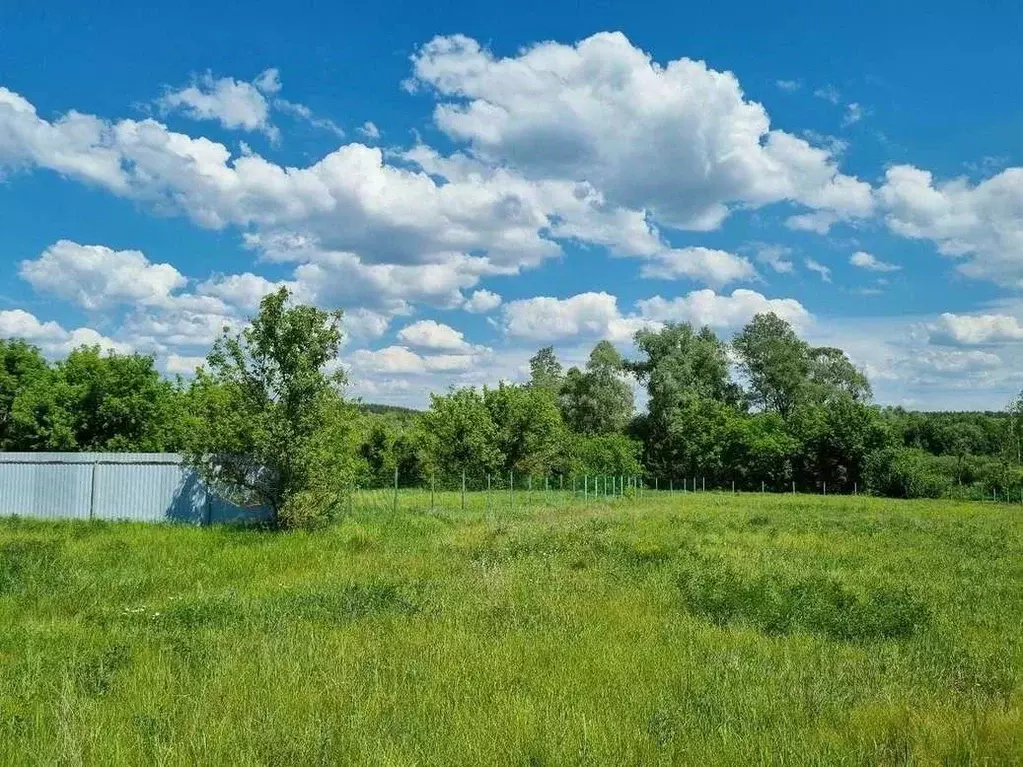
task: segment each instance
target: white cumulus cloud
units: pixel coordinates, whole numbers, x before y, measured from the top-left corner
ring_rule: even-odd
[[[857,251],[850,256],[850,264],[857,267],[870,271],[885,273],[890,272],[899,271],[902,267],[896,264],[889,263],[878,259],[873,255],[864,251]]]
[[[945,312],[936,321],[927,326],[930,340],[935,343],[966,346],[1008,343],[1023,341],[1023,325],[1015,316],[997,314],[961,315]]]
[[[749,260],[726,251],[699,247],[689,247],[664,251],[643,264],[640,275],[647,278],[668,279],[677,279],[683,277],[700,281],[712,286],[720,286],[733,282],[755,279],[758,274]]]
[[[842,217],[867,216],[874,205],[869,185],[839,171],[831,153],[783,131],[773,130],[764,107],[746,99],[736,77],[685,57],[660,65],[620,33],[598,33],[572,46],[548,41],[529,47],[513,57],[498,58],[470,38],[459,35],[435,38],[415,53],[412,86],[430,88],[443,99],[434,112],[436,124],[454,140],[469,142],[474,156],[511,167],[530,178],[590,180],[617,206],[648,210],[663,225],[704,231],[718,227],[733,205],[760,205],[789,200]]]
[[[133,250],[117,251],[101,245],[83,245],[67,240],[60,240],[46,249],[38,259],[22,261],[19,274],[37,290],[57,296],[90,310],[103,308],[122,303],[135,303],[143,305],[155,305],[168,302],[171,292],[184,286],[188,281],[171,264],[152,264],[141,251]]]
[[[448,325],[431,320],[422,320],[402,328],[398,333],[398,339],[409,346],[417,348],[436,351],[463,352],[470,350],[471,346],[465,339],[463,333]]]

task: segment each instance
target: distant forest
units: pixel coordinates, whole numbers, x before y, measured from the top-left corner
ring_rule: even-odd
[[[681,323],[635,334],[636,358],[626,360],[608,341],[597,343],[584,366],[564,369],[551,347],[540,349],[532,359],[529,381],[433,394],[427,410],[354,402],[346,404],[346,441],[336,449],[351,451],[359,485],[391,485],[396,467],[402,484],[449,481],[465,472],[477,484],[486,475],[572,476],[604,474],[642,476],[648,484],[678,485],[698,477],[709,486],[785,490],[794,484],[803,491],[862,492],[903,497],[1012,495],[1018,499],[1023,482],[1020,451],[1021,419],[1017,400],[1003,412],[922,412],[872,405],[870,383],[839,348],[809,346],[782,318],[760,314],[729,341],[710,330]],[[162,377],[149,355],[105,353],[85,346],[52,363],[28,342],[0,339],[0,448],[4,451],[186,451],[193,427],[213,389],[210,384]],[[636,381],[647,389],[647,410],[637,413],[632,396]]]

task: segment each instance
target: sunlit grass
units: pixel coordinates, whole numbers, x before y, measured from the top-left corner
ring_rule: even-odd
[[[0,764],[708,764],[777,763],[922,764],[1023,762],[1023,510],[1012,506],[797,496],[650,493],[640,501],[580,502],[559,494],[495,503],[471,492],[464,513],[459,493],[400,497],[398,512],[364,497],[341,523],[319,533],[276,533],[118,524],[0,522]]]

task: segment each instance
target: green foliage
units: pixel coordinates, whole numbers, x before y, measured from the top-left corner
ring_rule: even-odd
[[[633,413],[633,394],[631,385],[624,378],[624,361],[613,345],[606,341],[602,341],[592,350],[585,372],[573,367],[568,372],[563,381],[560,394],[560,406],[566,427],[577,433],[594,435],[623,433]]]
[[[534,475],[548,475],[563,463],[566,432],[554,392],[544,387],[511,385],[502,383],[495,389],[484,389],[483,398],[496,429],[497,446],[504,459],[504,470]]]
[[[531,374],[529,384],[532,388],[541,389],[555,395],[560,391],[563,379],[563,369],[555,354],[553,347],[548,346],[540,349],[529,361]]]
[[[642,443],[620,434],[608,434],[596,435],[576,434],[571,437],[568,472],[575,475],[588,475],[639,476],[644,472],[641,461]]]
[[[161,378],[152,357],[137,355],[102,354],[98,347],[81,347],[51,368],[40,370],[35,366],[13,401],[7,442],[8,448],[22,450],[163,452],[176,450],[183,440],[186,424],[183,417],[182,394],[171,382]]]
[[[865,490],[872,494],[892,497],[911,498],[938,498],[947,495],[951,489],[950,478],[939,470],[928,454],[918,450],[895,447],[887,447],[870,453],[866,458],[863,477]]]
[[[732,345],[739,357],[742,370],[749,382],[748,396],[750,401],[755,407],[787,417],[795,406],[805,395],[811,369],[808,345],[798,337],[789,324],[773,313],[757,314],[733,340]]]
[[[20,445],[11,446],[10,432],[13,422],[13,409],[15,400],[19,393],[33,384],[48,373],[48,365],[37,348],[23,341],[0,339],[0,450],[20,449]]]
[[[461,476],[463,471],[477,479],[486,474],[501,470],[506,458],[499,445],[499,431],[483,394],[470,387],[453,391],[446,395],[431,395],[431,408],[423,415],[422,423],[425,436],[424,440],[431,472],[441,479],[450,480]]]
[[[279,524],[308,523],[310,518],[328,518],[336,514],[353,478],[354,463],[347,465],[337,457],[346,455],[352,416],[337,388],[345,381],[342,372],[325,373],[326,366],[334,361],[340,345],[339,314],[326,313],[309,306],[289,306],[289,292],[284,288],[263,298],[258,316],[238,334],[224,333],[207,358],[207,370],[200,370],[190,393],[193,417],[186,457],[202,478],[238,504],[270,506]]]

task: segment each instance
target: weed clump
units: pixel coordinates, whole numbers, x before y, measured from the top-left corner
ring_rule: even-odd
[[[873,588],[861,596],[828,576],[786,577],[772,572],[753,578],[745,577],[722,562],[701,558],[682,569],[678,577],[678,584],[683,604],[688,611],[721,626],[740,621],[748,623],[767,634],[785,635],[800,631],[822,635],[834,640],[854,642],[906,638],[929,625],[931,617],[928,607],[905,589],[881,587]]]

